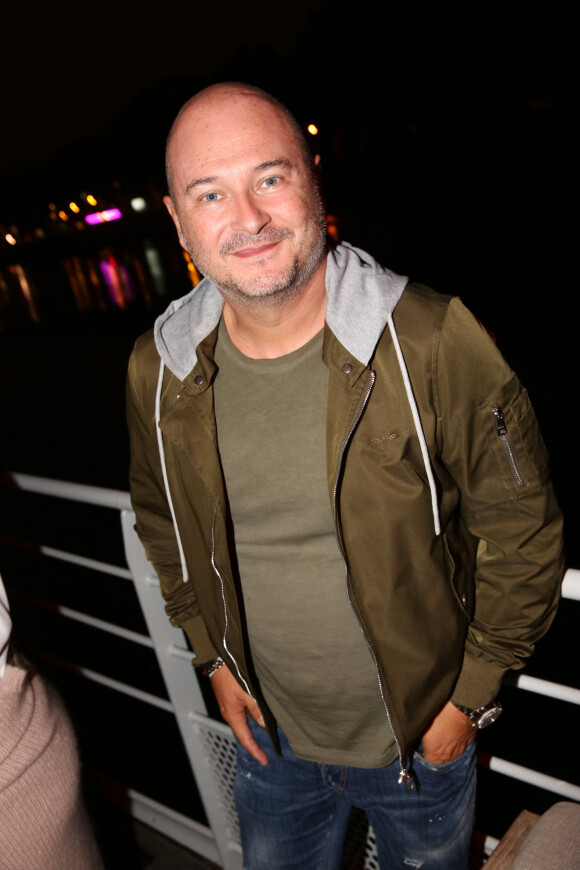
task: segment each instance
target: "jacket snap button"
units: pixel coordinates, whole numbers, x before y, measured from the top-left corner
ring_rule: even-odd
[[[346,374],[348,374],[352,372],[352,365],[349,363],[347,363],[342,366],[342,372]]]
[[[199,375],[197,375],[194,379],[194,383],[199,386],[203,384],[204,383],[204,379],[203,376]]]

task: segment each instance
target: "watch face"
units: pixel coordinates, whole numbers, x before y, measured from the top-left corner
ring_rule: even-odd
[[[501,706],[495,706],[490,709],[485,711],[479,718],[476,726],[480,729],[487,727],[497,720],[501,712]]]

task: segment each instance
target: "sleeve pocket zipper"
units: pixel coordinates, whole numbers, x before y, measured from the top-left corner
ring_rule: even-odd
[[[495,419],[495,424],[496,434],[502,445],[507,457],[510,468],[516,484],[519,487],[524,487],[526,482],[520,470],[511,442],[509,438],[508,431],[503,412],[501,407],[496,404],[491,409]]]

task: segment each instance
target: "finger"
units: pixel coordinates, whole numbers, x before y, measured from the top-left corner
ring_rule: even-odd
[[[235,735],[243,748],[247,750],[254,759],[264,766],[268,764],[267,756],[253,737],[247,722],[243,724],[239,721],[233,729]]]
[[[264,729],[266,728],[265,721],[259,707],[255,701],[251,701],[253,702],[247,704],[247,709],[248,713],[251,717],[260,727]]]

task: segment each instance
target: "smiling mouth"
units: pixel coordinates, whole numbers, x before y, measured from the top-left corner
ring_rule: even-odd
[[[271,243],[259,246],[244,248],[238,251],[233,252],[233,256],[244,258],[251,258],[251,257],[263,255],[274,249],[279,244],[278,240]]]

